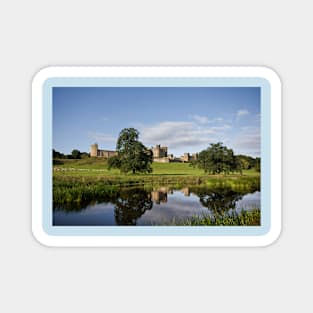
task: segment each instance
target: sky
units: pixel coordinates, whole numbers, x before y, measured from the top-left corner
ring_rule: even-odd
[[[237,154],[243,154],[255,157],[260,156],[260,88],[256,87],[53,87],[53,149],[68,155],[74,149],[89,153],[91,144],[98,143],[100,149],[115,150],[116,142],[120,131],[124,128],[135,127],[139,132],[139,139],[145,146],[150,147],[160,144],[168,147],[168,153],[178,157],[187,152],[192,153],[199,152],[209,147],[211,143],[221,142]]]

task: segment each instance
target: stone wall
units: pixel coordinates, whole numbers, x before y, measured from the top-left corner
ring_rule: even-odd
[[[98,155],[96,156],[100,157],[109,158],[117,155],[117,152],[116,151],[104,150],[98,150]]]
[[[169,163],[170,162],[170,158],[169,157],[157,158],[154,157],[153,160],[154,162],[163,163]]]
[[[109,158],[117,155],[117,151],[105,150],[98,149],[98,144],[92,144],[90,148],[90,156],[93,157],[98,157]]]

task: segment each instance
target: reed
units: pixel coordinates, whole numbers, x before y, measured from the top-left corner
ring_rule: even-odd
[[[233,210],[233,211],[224,214],[219,216],[213,216],[207,215],[197,216],[190,218],[182,220],[174,220],[172,225],[179,226],[261,226],[261,214],[260,209],[256,208],[250,211],[241,210],[239,213]]]

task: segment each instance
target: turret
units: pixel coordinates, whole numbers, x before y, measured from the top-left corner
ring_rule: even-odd
[[[97,157],[98,155],[98,144],[96,143],[92,145],[91,144],[90,155],[92,157]]]

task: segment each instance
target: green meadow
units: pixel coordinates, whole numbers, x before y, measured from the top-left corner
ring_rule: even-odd
[[[54,188],[61,186],[73,189],[75,184],[91,187],[93,185],[101,186],[102,189],[114,186],[123,187],[138,185],[149,186],[172,185],[170,186],[182,187],[188,185],[204,185],[208,186],[223,185],[238,189],[260,184],[260,173],[255,171],[254,169],[244,170],[242,174],[237,173],[226,175],[222,174],[218,175],[211,175],[205,174],[203,170],[197,168],[191,167],[189,163],[152,163],[153,172],[149,174],[121,174],[119,170],[115,169],[108,170],[106,159],[96,158],[87,158],[78,160],[54,160],[53,173],[53,178]]]
[[[168,176],[185,176],[210,177],[214,179],[225,178],[259,177],[261,175],[253,169],[247,170],[243,170],[243,175],[235,174],[225,176],[224,174],[220,175],[206,175],[202,169],[191,167],[189,163],[162,163],[152,162],[153,173],[149,174],[120,174],[119,169],[108,169],[106,160],[101,158],[87,158],[83,159],[55,159],[53,167],[55,176],[93,176],[112,177],[116,176],[121,177],[132,177],[136,176],[141,177],[153,177],[165,175]]]

